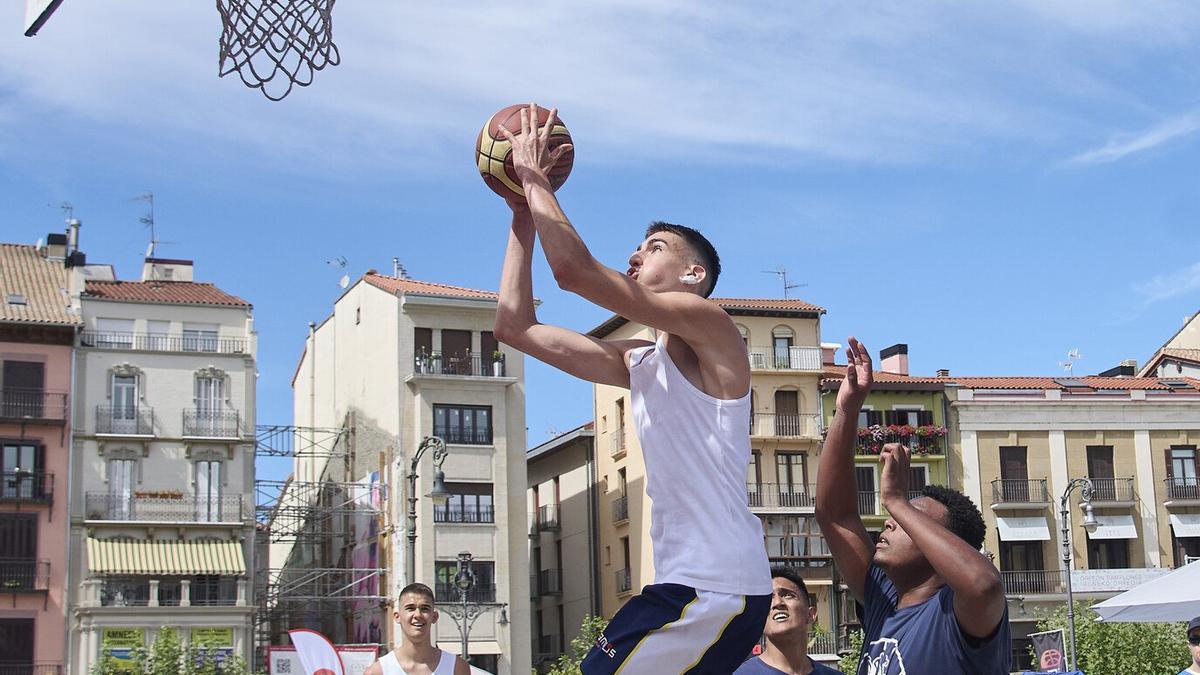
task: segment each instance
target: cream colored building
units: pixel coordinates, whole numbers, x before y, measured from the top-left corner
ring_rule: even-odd
[[[599,616],[600,581],[597,548],[598,493],[597,489],[594,424],[589,422],[530,449],[526,456],[528,485],[529,546],[533,661],[534,669],[544,669],[561,654],[570,651],[570,642],[576,637],[586,615]]]
[[[819,320],[825,309],[797,300],[745,299],[713,299],[733,318],[747,343],[752,375],[752,418],[748,420],[753,454],[747,477],[747,499],[762,524],[763,544],[772,563],[793,565],[803,570],[808,587],[817,600],[819,625],[826,632],[835,624],[832,601],[833,563],[814,518],[814,494],[822,433],[821,408],[818,386],[823,371]],[[599,384],[595,388],[596,457],[599,487],[599,537],[601,610],[607,618],[643,586],[655,582],[650,537],[650,503],[645,494],[645,466],[633,424],[628,390]],[[653,330],[615,316],[589,333],[603,339],[654,339]],[[821,651],[834,651],[822,641]]]
[[[1107,598],[1183,563],[1185,556],[1200,556],[1200,489],[1197,482],[1200,440],[1200,384],[1197,380],[1126,377],[1051,378],[1045,377],[948,377],[947,392],[958,433],[953,454],[961,456],[962,489],[981,507],[988,529],[985,548],[1000,567],[1009,599],[1015,654],[1020,659],[1038,608],[1059,605],[1065,600],[1065,570],[1062,562],[1060,500],[1073,478],[1090,478],[1096,488],[1092,502],[1100,527],[1090,536],[1081,526],[1080,489],[1070,495],[1073,591],[1078,598]]]
[[[416,564],[414,579],[433,587],[440,605],[458,602],[453,583],[457,555],[464,550],[473,554],[476,583],[471,599],[490,607],[471,626],[469,634],[472,664],[502,674],[527,672],[530,658],[525,490],[526,484],[523,355],[497,344],[491,333],[498,299],[495,293],[381,275],[371,271],[354,283],[335,301],[332,314],[311,330],[293,380],[295,425],[302,427],[346,428],[354,443],[351,481],[378,470],[384,489],[385,524],[379,534],[379,560],[386,573],[381,642],[392,643],[391,603],[405,582],[407,482],[412,457],[424,438],[435,435],[445,440],[448,451],[443,467],[452,502],[437,508],[427,496],[434,484],[433,452],[426,452],[418,466]],[[294,481],[317,482],[332,474],[326,458],[296,460]],[[459,654],[460,633],[446,608],[435,630],[438,647]],[[285,545],[272,545],[271,569],[313,556]]]
[[[1151,357],[1139,372],[1139,376],[1176,377],[1185,377],[1200,378],[1200,312],[1197,312],[1169,339]]]
[[[84,283],[82,298],[83,329],[76,350],[70,509],[70,673],[87,673],[105,648],[122,649],[152,642],[163,626],[178,626],[184,644],[205,643],[251,659],[253,606],[251,580],[254,522],[255,334],[251,304],[212,285],[193,281],[191,261],[147,258],[140,281],[116,281],[107,265],[76,268]]]

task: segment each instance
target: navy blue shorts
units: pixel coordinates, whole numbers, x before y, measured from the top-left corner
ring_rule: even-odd
[[[662,675],[684,673],[729,675],[748,657],[761,636],[771,601],[771,595],[745,596],[698,590],[678,584],[655,584],[646,586],[619,610],[583,661],[581,669],[584,675]]]

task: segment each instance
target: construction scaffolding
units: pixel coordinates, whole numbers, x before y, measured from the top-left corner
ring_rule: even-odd
[[[292,459],[292,474],[285,480],[256,480],[256,567],[255,571],[256,629],[256,669],[265,668],[266,646],[288,644],[287,629],[307,628],[321,632],[338,644],[381,645],[387,605],[387,583],[380,537],[386,526],[386,482],[377,471],[355,479],[355,436],[352,414],[340,429],[270,425],[259,426],[256,431],[256,457]]]

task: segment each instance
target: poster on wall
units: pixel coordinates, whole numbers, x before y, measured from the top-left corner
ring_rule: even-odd
[[[381,486],[378,472],[371,472],[358,481],[353,499],[356,508],[354,517],[355,543],[351,553],[353,567],[359,570],[374,570],[379,567],[378,544],[378,517],[382,502]],[[352,622],[352,632],[348,641],[362,644],[381,643],[382,637],[383,611],[378,602],[368,599],[351,600]],[[378,572],[355,572],[352,585],[353,595],[367,598],[378,595],[380,591]]]
[[[217,663],[222,663],[233,656],[234,638],[234,631],[232,627],[195,627],[190,629],[191,646],[210,650],[210,653],[215,652]]]
[[[372,647],[346,646],[334,646],[343,664],[345,675],[361,675],[377,658],[377,650]],[[294,647],[270,647],[268,655],[268,675],[304,675],[304,670]]]
[[[132,672],[138,667],[134,660],[134,649],[145,647],[145,629],[139,628],[105,628],[102,632],[102,652],[108,654],[112,668],[119,671]]]

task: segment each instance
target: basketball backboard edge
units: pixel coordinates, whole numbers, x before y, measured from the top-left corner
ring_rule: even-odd
[[[37,33],[64,0],[26,0],[26,6],[24,28],[24,36],[33,37]]]

